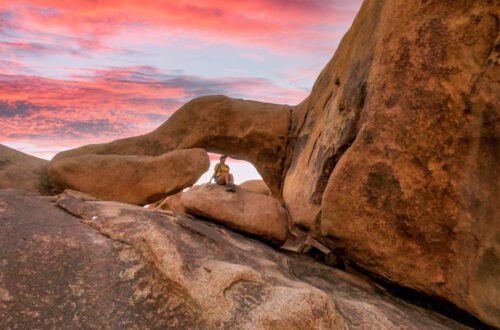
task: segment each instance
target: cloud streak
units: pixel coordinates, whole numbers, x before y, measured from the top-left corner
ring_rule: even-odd
[[[73,80],[69,81],[27,76],[0,75],[0,139],[9,140],[38,137],[43,139],[56,136],[63,139],[88,140],[107,138],[115,138],[146,133],[165,121],[171,113],[195,96],[213,94],[227,94],[239,97],[248,97],[253,91],[266,90],[268,97],[263,101],[286,101],[300,97],[305,97],[305,93],[282,89],[275,86],[269,81],[261,78],[246,79],[236,78],[209,79],[202,77],[166,73],[150,66],[132,67],[99,69],[88,69],[85,74],[73,75]]]
[[[1,0],[0,5],[0,142],[46,157],[55,151],[84,144],[102,142],[149,132],[165,121],[170,114],[192,98],[203,95],[219,94],[276,103],[297,104],[307,96],[311,82],[328,59],[353,18],[362,0],[261,0],[243,1],[221,0],[175,1],[153,0],[105,0],[99,1],[77,0]],[[306,64],[290,67],[301,61]]]
[[[80,48],[96,50],[96,43],[117,35],[139,36],[152,29],[165,32],[170,35],[190,33],[198,39],[213,42],[225,42],[248,45],[253,44],[279,50],[294,48],[303,52],[330,51],[333,35],[336,40],[340,38],[346,24],[349,24],[361,0],[346,2],[326,0],[315,0],[267,1],[263,0],[245,1],[220,0],[176,1],[112,0],[96,2],[84,0],[65,1],[45,0],[4,0],[0,5],[0,9],[4,14],[0,16],[0,28],[10,24],[17,30],[36,31],[69,36],[81,41]]]

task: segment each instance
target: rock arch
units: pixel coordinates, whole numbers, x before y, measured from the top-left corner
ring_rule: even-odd
[[[199,97],[187,103],[178,110],[163,124],[151,133],[140,136],[117,140],[109,143],[89,145],[63,152],[55,156],[53,161],[85,154],[100,154],[145,155],[156,156],[177,149],[202,148],[209,152],[226,154],[233,158],[245,160],[253,164],[271,190],[275,197],[281,197],[282,182],[290,123],[290,114],[292,107],[285,105],[281,105],[231,98],[219,95]]]

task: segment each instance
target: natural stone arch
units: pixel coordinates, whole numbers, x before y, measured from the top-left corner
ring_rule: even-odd
[[[103,144],[89,145],[79,148],[63,152],[55,156],[53,161],[84,154],[158,155],[177,149],[202,148],[210,152],[226,154],[233,158],[245,160],[253,164],[271,190],[274,196],[280,198],[290,123],[290,114],[292,107],[285,105],[281,105],[231,98],[224,96],[207,96],[194,99],[183,106],[172,115],[167,121],[151,133],[140,136],[122,139]]]

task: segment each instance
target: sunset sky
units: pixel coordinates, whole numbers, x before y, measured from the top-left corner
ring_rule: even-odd
[[[0,143],[48,160],[59,151],[91,143],[98,143],[149,132],[165,121],[172,112],[194,97],[212,94],[224,94],[232,97],[287,104],[297,104],[307,96],[315,79],[332,56],[340,40],[351,24],[362,0],[257,0],[245,1],[223,0],[174,1],[164,0],[0,0]]]

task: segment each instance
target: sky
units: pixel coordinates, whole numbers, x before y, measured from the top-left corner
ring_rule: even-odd
[[[60,151],[92,143],[101,143],[150,132],[164,122],[177,109],[192,98],[205,95],[223,94],[231,97],[291,105],[298,104],[308,95],[317,76],[332,56],[342,37],[350,26],[361,4],[361,0],[196,0],[0,0],[0,143],[38,157],[48,159]]]

